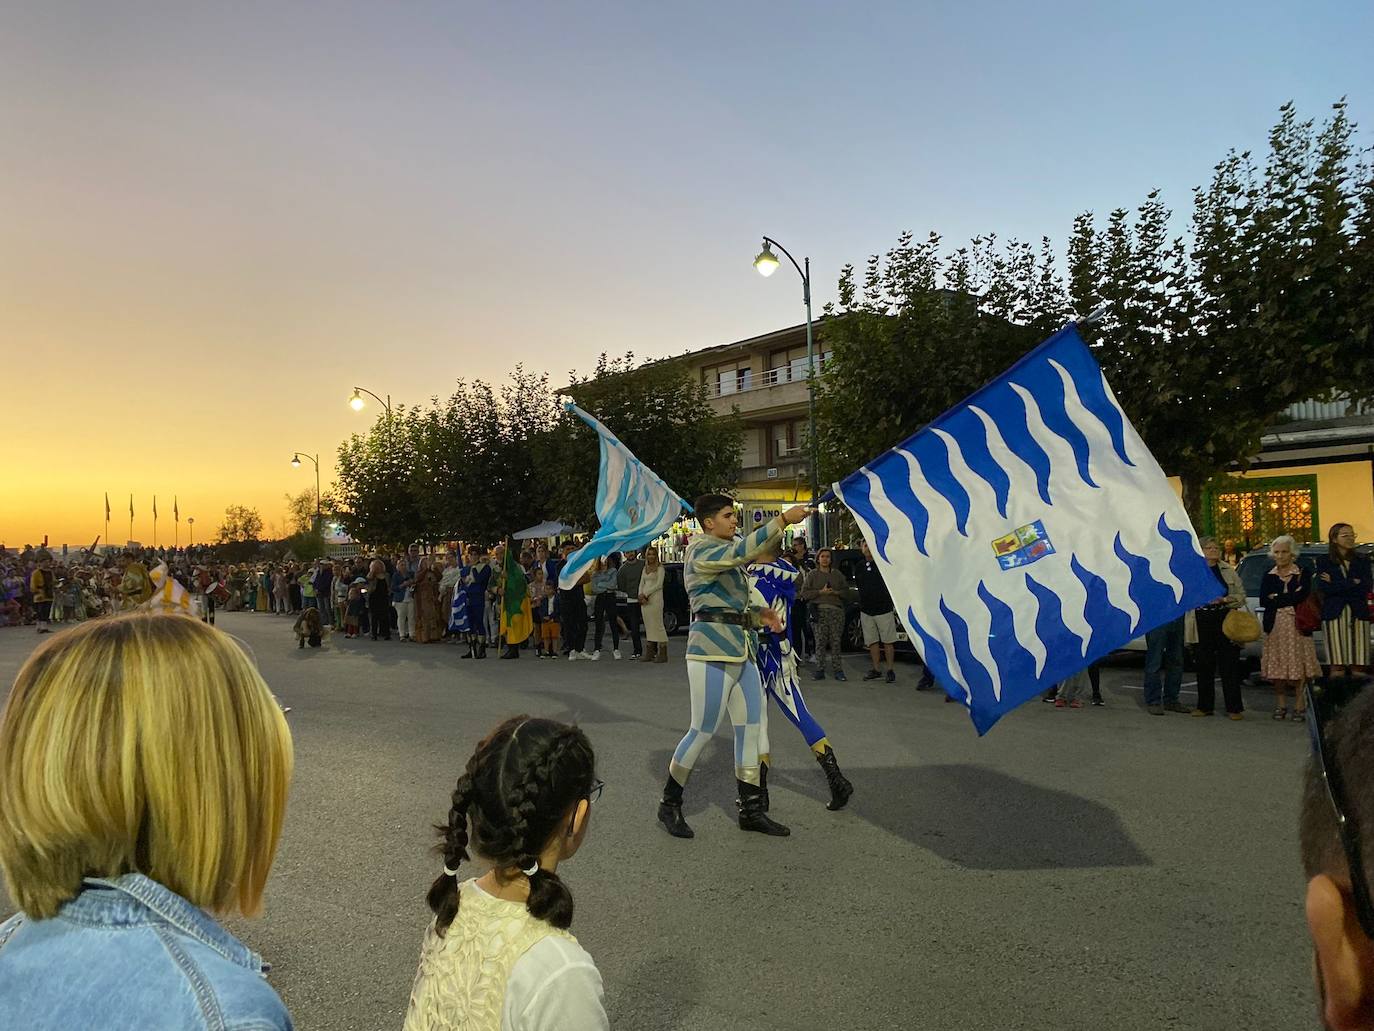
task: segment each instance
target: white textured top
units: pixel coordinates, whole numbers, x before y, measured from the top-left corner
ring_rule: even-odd
[[[404,1027],[408,1031],[605,1031],[610,1027],[604,1008],[602,981],[592,959],[571,934],[530,916],[524,904],[494,898],[471,880],[461,883],[459,915],[442,938],[431,924],[424,941]]]

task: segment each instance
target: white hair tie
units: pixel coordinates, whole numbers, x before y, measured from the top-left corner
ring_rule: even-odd
[[[537,858],[529,869],[520,871],[528,877],[532,877],[538,873],[540,868]]]
[[[447,876],[456,878],[458,874],[458,870],[449,868],[445,865],[443,869],[444,874]]]

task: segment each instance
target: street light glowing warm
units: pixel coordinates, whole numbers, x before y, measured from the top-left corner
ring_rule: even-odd
[[[300,468],[301,464],[299,456],[295,456],[291,461],[291,465],[295,468]]]
[[[354,411],[360,411],[365,407],[365,402],[359,391],[356,388],[348,402]]]
[[[754,260],[754,266],[763,276],[768,277],[779,267],[779,260],[773,253],[769,245],[765,243],[763,249]]]

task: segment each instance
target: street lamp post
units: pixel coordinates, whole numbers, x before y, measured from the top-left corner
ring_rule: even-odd
[[[754,260],[754,267],[765,277],[771,276],[781,264],[771,248],[776,248],[791,261],[802,279],[804,304],[806,313],[806,338],[808,373],[808,428],[811,504],[817,508],[812,517],[812,546],[818,548],[825,545],[823,538],[824,526],[819,513],[818,448],[815,415],[816,385],[816,371],[814,350],[809,257],[805,257],[800,265],[785,247],[768,236],[763,236],[763,249]]]
[[[308,454],[303,455],[296,451],[290,464],[296,468],[300,468],[302,456],[311,460],[315,467],[316,477],[316,508],[314,528],[317,533],[319,530],[321,517],[320,480],[318,454],[312,457]]]
[[[355,386],[348,402],[354,411],[361,411],[366,403],[362,397],[363,393],[368,395],[384,406],[389,420],[392,415],[392,407],[389,394],[384,399],[371,391],[360,387]]]
[[[188,516],[187,522],[190,533],[190,543],[189,547],[194,547],[194,530],[193,530],[195,519]]]

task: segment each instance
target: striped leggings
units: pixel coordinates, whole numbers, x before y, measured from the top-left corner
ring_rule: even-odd
[[[689,660],[687,664],[691,702],[691,726],[675,750],[670,766],[670,775],[680,784],[685,785],[703,748],[713,736],[727,711],[734,728],[736,779],[756,786],[759,782],[759,740],[764,711],[764,693],[757,665],[753,661],[735,662],[708,662]]]

